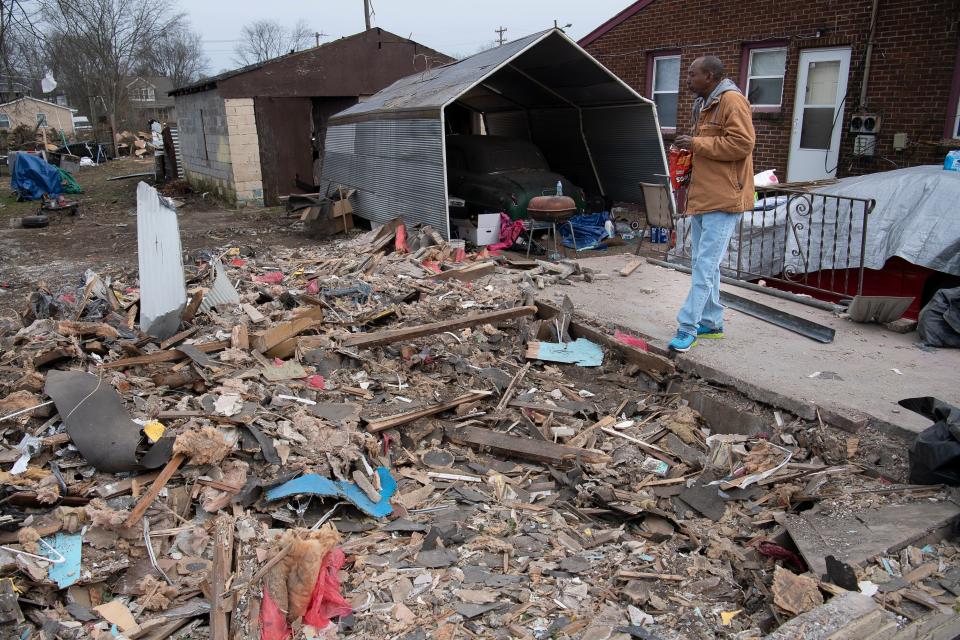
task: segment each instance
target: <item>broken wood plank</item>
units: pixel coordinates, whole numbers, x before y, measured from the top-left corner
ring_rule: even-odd
[[[229,623],[227,615],[227,607],[224,597],[227,581],[232,573],[232,566],[234,543],[234,520],[227,516],[221,516],[215,525],[212,569],[209,584],[211,594],[210,627],[210,640],[228,640],[229,634]]]
[[[593,464],[608,463],[613,459],[600,452],[543,441],[530,439],[476,427],[459,427],[445,430],[448,438],[456,443],[483,450],[489,450],[499,454],[552,464],[577,460]]]
[[[405,328],[380,331],[352,336],[343,341],[342,346],[349,347],[369,348],[428,336],[478,325],[503,321],[531,315],[537,312],[537,308],[532,306],[522,306],[491,312],[472,314],[458,318]]]
[[[454,279],[469,282],[494,272],[496,268],[495,262],[491,261],[476,263],[469,266],[446,270],[432,276],[433,279],[441,281],[445,280]]]
[[[192,335],[199,330],[199,326],[194,326],[180,332],[169,338],[161,342],[159,346],[161,350],[165,350],[180,343],[181,342]]]
[[[572,337],[576,338],[581,337],[585,338],[620,354],[625,361],[636,364],[649,373],[672,374],[675,370],[673,362],[665,357],[622,344],[612,337],[582,323],[574,320],[570,322],[569,329]],[[560,314],[561,310],[550,303],[538,300],[536,304],[538,311],[537,316],[543,319],[549,319]]]
[[[197,289],[191,293],[191,298],[181,315],[181,322],[189,322],[193,320],[204,298],[204,289]]]
[[[263,332],[255,335],[252,341],[253,348],[262,353],[269,351],[284,342],[293,338],[323,321],[323,310],[319,307],[310,307],[308,311],[300,316],[288,321],[277,324]]]
[[[518,408],[527,409],[546,414],[553,413],[558,415],[571,416],[575,415],[576,410],[559,406],[520,400],[513,400],[508,403],[508,406]]]
[[[491,395],[490,391],[472,391],[447,401],[430,405],[426,407],[385,418],[369,421],[366,428],[369,433],[375,433],[409,423],[424,417],[430,416],[456,407],[460,405],[482,399]]]
[[[128,528],[133,526],[140,521],[152,503],[159,495],[162,489],[177,471],[186,458],[183,454],[178,453],[173,455],[158,475],[151,486],[147,493],[143,496],[130,513],[124,523],[124,527]]]
[[[186,354],[176,348],[171,350],[161,351],[142,356],[136,356],[101,364],[99,368],[120,368],[168,362],[178,361],[187,358]],[[230,340],[222,340],[192,345],[205,354],[222,350],[230,347]]]
[[[620,276],[625,277],[629,276],[635,271],[643,264],[644,260],[637,259],[633,259],[625,266],[619,271]]]
[[[248,350],[250,346],[247,325],[243,324],[239,324],[234,326],[231,331],[231,347],[237,349]]]
[[[131,491],[134,483],[141,487],[156,480],[161,472],[151,472],[102,485],[95,490],[98,496],[103,499],[110,499],[127,493]]]
[[[681,575],[651,572],[640,572],[624,570],[617,571],[616,577],[620,579],[652,579],[673,581],[680,582],[686,579]]]
[[[250,303],[245,303],[241,305],[243,310],[249,318],[252,323],[257,324],[266,321],[267,318],[254,307]]]

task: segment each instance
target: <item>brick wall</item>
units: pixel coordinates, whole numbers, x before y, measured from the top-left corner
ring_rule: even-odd
[[[851,47],[851,60],[838,169],[839,176],[885,170],[900,166],[941,163],[948,148],[956,148],[956,141],[943,140],[947,113],[953,113],[950,96],[958,43],[959,2],[952,0],[881,0],[864,111],[881,114],[882,124],[875,158],[857,158],[852,155],[853,135],[846,133],[850,117],[858,108],[872,0],[783,0],[773,3],[763,0],[713,0],[697,3],[681,0],[654,0],[649,5],[588,44],[586,50],[642,94],[649,96],[647,75],[650,56],[658,51],[681,50],[681,74],[697,56],[712,54],[722,58],[730,77],[739,84],[743,46],[766,40],[784,40],[788,49],[782,108],[776,113],[754,113],[757,142],[753,163],[758,171],[775,167],[782,181],[786,174],[800,51],[807,48]],[[677,127],[682,131],[689,121],[693,98],[682,83]],[[911,143],[906,151],[893,151],[893,134],[906,132]]]

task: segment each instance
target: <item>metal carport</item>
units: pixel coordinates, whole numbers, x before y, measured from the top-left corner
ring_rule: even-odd
[[[488,134],[528,138],[542,150],[550,166],[591,193],[607,196],[617,202],[643,203],[639,182],[664,182],[667,165],[655,107],[598,62],[559,29],[546,30],[450,64],[405,77],[358,104],[329,118],[321,187],[339,184],[357,188],[356,214],[380,224],[401,215],[407,223],[426,222],[449,238],[448,199],[445,162],[446,109],[456,103],[482,118]]]

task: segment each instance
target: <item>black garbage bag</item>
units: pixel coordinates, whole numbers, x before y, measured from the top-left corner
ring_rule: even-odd
[[[960,287],[938,290],[931,299],[923,308],[919,314],[917,331],[922,341],[930,346],[960,348]]]
[[[920,433],[914,441],[909,450],[909,481],[915,485],[946,484],[952,486],[960,486],[960,408],[932,397],[920,397],[901,400],[898,404],[935,422],[932,426]]]

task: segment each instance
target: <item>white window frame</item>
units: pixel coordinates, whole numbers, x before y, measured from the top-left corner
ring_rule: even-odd
[[[137,102],[150,102],[155,101],[155,92],[153,88],[149,87],[139,87],[131,90],[130,100]]]
[[[8,113],[0,113],[0,118],[6,118],[6,124],[0,123],[0,129],[8,129],[12,128],[12,121]]]
[[[673,60],[681,61],[681,54],[669,54],[671,55],[652,56],[651,79],[651,99],[654,100],[657,94],[676,94],[678,106],[677,117],[679,122],[679,98],[681,78],[682,73],[678,72],[677,85],[677,90],[668,90],[658,91],[656,86],[657,74],[657,66],[660,61]],[[678,125],[674,124],[673,126],[661,126],[661,130],[671,132],[676,130]]]
[[[786,63],[786,57],[788,54],[788,47],[770,47],[766,48],[752,48],[749,52],[747,72],[747,80],[745,90],[745,95],[750,96],[750,82],[754,79],[781,79],[781,91],[780,98],[777,104],[758,104],[751,103],[752,107],[775,109],[782,108],[784,87],[785,87]],[[752,71],[754,55],[756,53],[776,52],[782,51],[785,55],[785,59],[783,73],[776,75],[753,75]]]

